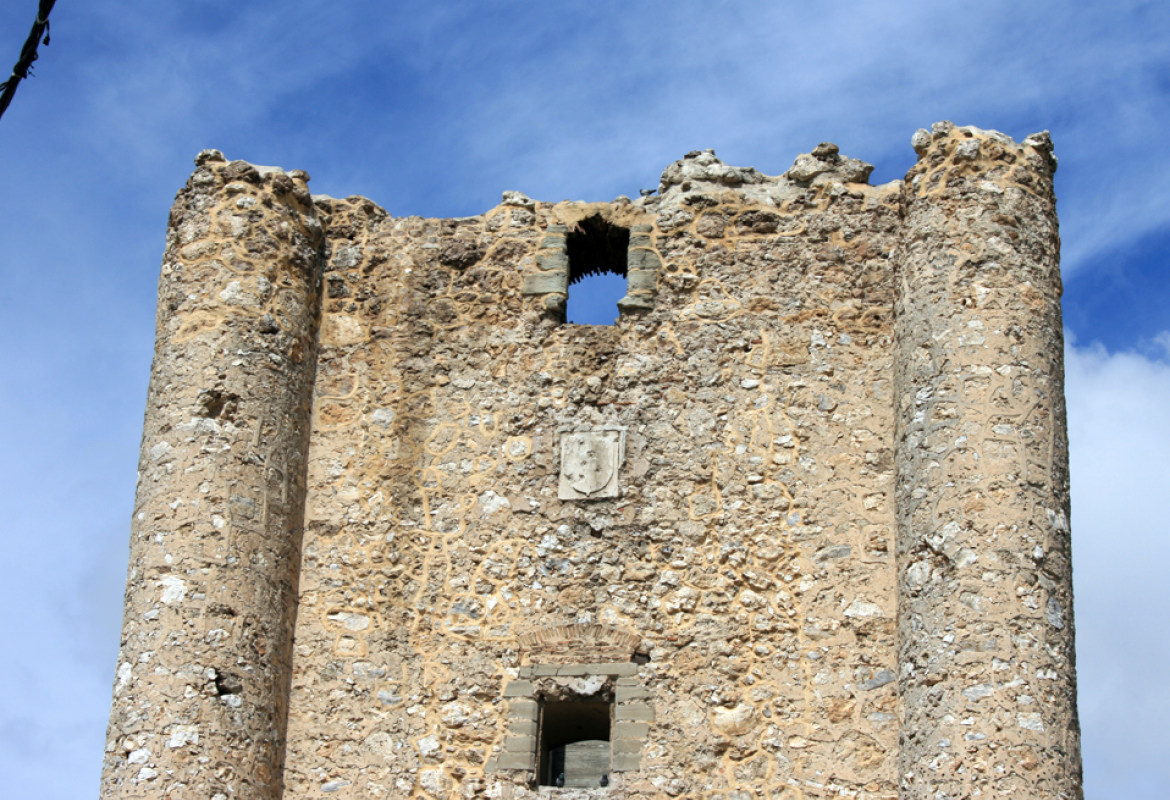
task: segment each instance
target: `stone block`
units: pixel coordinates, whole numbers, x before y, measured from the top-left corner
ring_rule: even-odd
[[[564,236],[549,235],[544,237],[539,244],[540,249],[564,250],[566,246],[566,242]]]
[[[620,311],[632,311],[652,309],[655,302],[653,294],[646,293],[644,294],[628,294],[618,301],[618,306]]]
[[[650,727],[648,723],[644,722],[615,722],[613,729],[613,735],[615,741],[622,739],[636,739],[641,740],[645,739],[648,735]]]
[[[624,662],[620,663],[601,663],[564,665],[560,666],[555,674],[561,676],[578,676],[601,675],[628,676],[637,674],[638,665],[631,662]]]
[[[522,719],[513,719],[508,722],[507,731],[509,736],[535,736],[538,732],[538,724],[536,720]]]
[[[620,704],[626,702],[645,699],[650,697],[651,693],[646,687],[639,685],[624,685],[619,682],[615,692],[615,702]]]
[[[567,226],[560,224],[550,224],[545,231],[549,234],[563,234],[567,233]]]
[[[636,248],[641,247],[648,248],[653,245],[649,236],[645,234],[636,234],[631,236],[629,243],[629,248]]]
[[[518,680],[519,681],[513,681],[506,686],[503,693],[503,697],[507,698],[520,697],[531,697],[535,691],[535,687],[531,682]]]
[[[546,273],[531,273],[524,275],[522,285],[522,294],[527,295],[545,294],[556,292],[566,292],[568,287],[568,272],[548,272]]]
[[[656,291],[657,285],[657,271],[640,269],[638,270],[630,270],[627,275],[627,287],[629,292]]]
[[[658,255],[654,250],[646,249],[630,249],[627,254],[627,270],[656,270],[661,267],[661,261]]]
[[[640,767],[640,756],[627,754],[618,756],[615,752],[612,761],[612,770],[615,772],[628,772],[637,771]]]
[[[654,709],[650,706],[644,703],[629,703],[624,705],[619,705],[616,709],[615,716],[616,720],[623,721],[653,721],[655,717]]]
[[[635,756],[639,755],[644,743],[642,739],[625,739],[614,741],[611,746],[614,759],[620,755],[625,756]]]
[[[535,769],[535,753],[512,753],[508,752],[500,755],[497,762],[497,769],[501,771],[506,770],[531,770]]]
[[[648,233],[653,231],[654,226],[650,224],[638,224],[630,227],[631,233]],[[551,231],[551,225],[550,228]]]
[[[525,719],[534,720],[538,719],[539,707],[538,703],[532,700],[520,699],[515,699],[510,701],[508,715],[510,719]]]
[[[532,676],[553,676],[557,675],[560,668],[556,665],[534,665],[532,668]]]
[[[513,753],[534,753],[536,749],[536,740],[534,736],[507,736],[504,741],[504,747],[506,752]]]
[[[543,272],[552,271],[568,272],[569,267],[569,261],[567,253],[562,250],[546,250],[537,254],[536,259],[537,268]]]

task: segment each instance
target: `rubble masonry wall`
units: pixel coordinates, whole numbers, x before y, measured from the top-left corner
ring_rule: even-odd
[[[668,166],[657,196],[606,203],[539,203],[513,192],[491,212],[465,219],[394,217],[364,198],[308,197],[304,174],[258,168],[208,152],[176,204],[160,290],[159,334],[146,423],[125,625],[102,797],[526,797],[881,798],[1016,794],[1079,798],[1056,228],[1050,143],[1041,135],[1019,145],[999,134],[944,124],[914,135],[920,159],[904,181],[868,186],[869,166],[823,144],[778,178],[724,164],[704,150]],[[541,703],[576,698],[612,705],[611,785],[593,790],[535,788]],[[594,217],[629,230],[628,293],[615,326],[565,325],[561,319],[570,273],[565,242]]]

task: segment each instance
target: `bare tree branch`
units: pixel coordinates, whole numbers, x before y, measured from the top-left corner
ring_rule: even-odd
[[[48,16],[57,0],[40,0],[38,16],[22,49],[20,57],[13,69],[11,75],[4,83],[0,84],[0,115],[1,117],[11,102],[20,81],[28,77],[33,62],[37,60],[38,56],[37,50],[42,41],[47,46],[49,42],[49,37],[47,33],[49,26]]]

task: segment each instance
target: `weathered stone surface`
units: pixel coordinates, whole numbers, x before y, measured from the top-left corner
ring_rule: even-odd
[[[1056,231],[1049,136],[1024,140],[944,123],[912,139],[920,158],[904,181],[869,187],[868,166],[822,143],[779,178],[722,164],[710,151],[691,153],[665,170],[659,195],[614,204],[540,203],[515,194],[482,216],[449,221],[391,217],[364,198],[303,200],[305,176],[205,155],[173,209],[160,289],[159,335],[143,446],[123,646],[116,682],[102,797],[344,797],[534,798],[542,707],[581,701],[609,719],[613,775],[607,789],[565,789],[566,797],[996,797],[1079,798]],[[594,214],[630,232],[628,291],[616,326],[564,326],[557,315],[569,286],[562,242]]]

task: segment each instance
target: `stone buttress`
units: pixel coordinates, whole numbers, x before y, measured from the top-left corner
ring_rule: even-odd
[[[204,151],[198,167],[172,208],[159,289],[156,347],[149,390],[133,524],[123,630],[101,792],[103,798],[240,798],[274,800],[282,796],[282,766],[304,503],[304,481],[312,380],[315,372],[323,232],[305,185],[307,175],[226,162],[218,151]]]
[[[906,177],[904,226],[898,261],[900,283],[896,349],[899,681],[905,712],[900,741],[901,798],[1002,796],[1044,798],[1081,798],[1079,735],[1076,709],[1069,525],[1069,486],[1060,301],[1059,244],[1052,179],[1056,166],[1047,132],[1016,143],[1001,134],[942,123],[914,137],[920,160]]]
[[[540,203],[514,191],[485,214],[457,219],[396,218],[365,198],[309,197],[303,173],[251,167],[208,150],[175,205],[160,289],[158,341],[146,420],[122,645],[102,797],[499,799],[582,798],[777,800],[995,797],[1080,798],[1056,221],[1051,181],[1055,163],[1046,133],[1017,144],[1004,135],[942,123],[913,137],[920,158],[905,180],[869,186],[870,167],[825,142],[774,178],[696,150],[665,169],[657,195],[602,203]],[[603,271],[624,276],[627,289],[610,327],[566,324],[563,311],[578,279]]]

